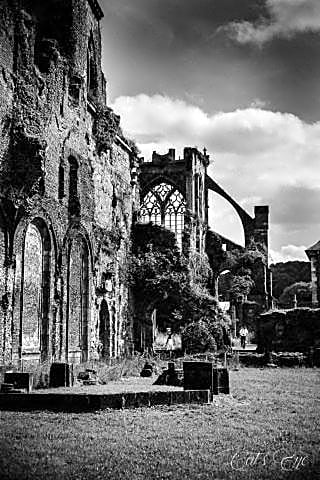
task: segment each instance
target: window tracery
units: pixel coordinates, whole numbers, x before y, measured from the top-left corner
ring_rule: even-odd
[[[167,183],[163,182],[153,187],[145,196],[143,200],[140,212],[142,221],[146,223],[151,221],[155,224],[160,225],[170,230],[175,234],[178,246],[182,250],[182,235],[184,227],[185,201],[182,194],[174,187]]]

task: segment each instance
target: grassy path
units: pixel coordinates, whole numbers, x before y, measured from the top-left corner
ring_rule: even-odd
[[[0,479],[60,479],[151,480],[156,478],[177,480],[200,479],[305,479],[310,480],[318,478],[319,464],[320,371],[308,369],[280,369],[274,370],[242,369],[238,372],[231,372],[231,396],[218,396],[211,406],[181,406],[119,411],[107,411],[95,414],[58,414],[46,412],[20,413],[0,412]]]

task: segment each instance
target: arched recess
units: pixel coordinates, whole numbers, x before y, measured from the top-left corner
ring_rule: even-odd
[[[103,299],[100,305],[99,316],[99,331],[100,353],[100,357],[103,359],[110,357],[110,318],[109,309],[107,301]]]
[[[254,220],[236,201],[215,182],[212,178],[207,175],[206,178],[206,188],[214,192],[226,200],[234,209],[238,215],[242,224],[244,233],[244,241],[245,245],[249,245],[253,235],[254,231]]]
[[[23,249],[23,259],[21,283],[21,331],[20,340],[22,357],[34,356],[42,361],[46,360],[50,353],[50,323],[49,319],[50,309],[51,264],[51,254],[52,244],[50,234],[46,223],[40,218],[35,218],[27,227],[24,238]]]
[[[76,363],[88,360],[89,346],[89,273],[89,249],[85,238],[79,233],[73,236],[69,241],[67,263],[68,261],[67,278],[67,320],[66,343],[67,357],[70,362]]]
[[[175,186],[168,182],[162,181],[162,182],[155,184],[147,191],[142,200],[140,210],[141,221],[145,223],[152,222],[155,224],[161,225],[175,233],[177,243],[180,249],[182,249],[182,242],[185,220],[186,203],[182,194]]]
[[[181,349],[181,329],[172,316],[172,312],[174,309],[169,297],[165,301],[163,299],[156,298],[147,300],[144,306],[141,310],[141,314],[135,323],[135,348],[139,351],[155,351],[157,348],[162,349],[166,348],[167,334],[167,329],[170,328],[173,338],[175,349]]]
[[[91,33],[88,44],[87,57],[87,93],[89,98],[95,98],[97,94],[98,86],[97,63],[96,52],[94,40],[92,33]]]
[[[79,217],[80,213],[80,204],[78,190],[79,180],[78,175],[79,177],[79,165],[76,159],[71,155],[68,160],[69,162],[69,199],[68,197],[69,205],[69,214],[74,217]]]

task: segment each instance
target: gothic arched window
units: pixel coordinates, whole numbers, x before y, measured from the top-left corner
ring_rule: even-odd
[[[95,51],[94,42],[91,35],[88,46],[87,59],[87,93],[90,98],[95,97],[97,93],[97,64]]]
[[[69,211],[70,215],[75,216],[80,216],[80,204],[78,192],[78,163],[74,157],[70,157],[69,160]]]
[[[42,219],[38,218],[28,225],[25,236],[23,256],[22,299],[22,326],[21,345],[23,353],[31,353],[40,355],[41,360],[46,360],[49,350],[49,320],[50,298],[50,278],[51,242],[49,232],[46,225]]]
[[[140,211],[142,221],[146,223],[148,222],[152,222],[158,225],[161,225],[175,233],[177,243],[180,249],[182,248],[182,235],[184,227],[185,201],[182,194],[177,189],[171,185],[163,182],[155,186],[147,193],[143,199]]]

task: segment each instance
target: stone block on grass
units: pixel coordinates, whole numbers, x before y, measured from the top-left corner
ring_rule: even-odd
[[[123,398],[123,394],[110,394],[108,395],[104,395],[100,396],[100,409],[112,408],[113,409],[122,409],[123,407],[124,402]]]
[[[203,404],[207,404],[210,403],[211,399],[210,390],[190,390],[192,391],[188,391],[184,392],[188,395],[188,399],[189,403]]]
[[[50,370],[50,377],[49,384],[50,388],[67,387],[72,386],[73,382],[73,377],[72,366],[66,363],[52,363]]]
[[[137,408],[142,407],[149,407],[150,405],[150,392],[137,392],[136,395],[136,406]]]
[[[181,404],[188,403],[189,398],[185,391],[172,391],[170,392],[171,400],[171,404]]]
[[[123,394],[123,408],[136,408],[137,406],[137,404],[136,393],[132,392],[127,392]]]
[[[171,403],[171,398],[170,391],[157,391],[159,392],[152,391],[154,392],[150,392],[150,406],[161,405],[170,405]]]
[[[227,368],[218,368],[211,362],[183,362],[184,376],[184,390],[210,390],[212,394],[217,394],[222,393],[229,394],[229,376]]]
[[[14,384],[14,389],[24,389],[29,393],[31,392],[33,385],[33,375],[32,373],[22,372],[6,372],[4,375],[4,383],[10,384]]]

